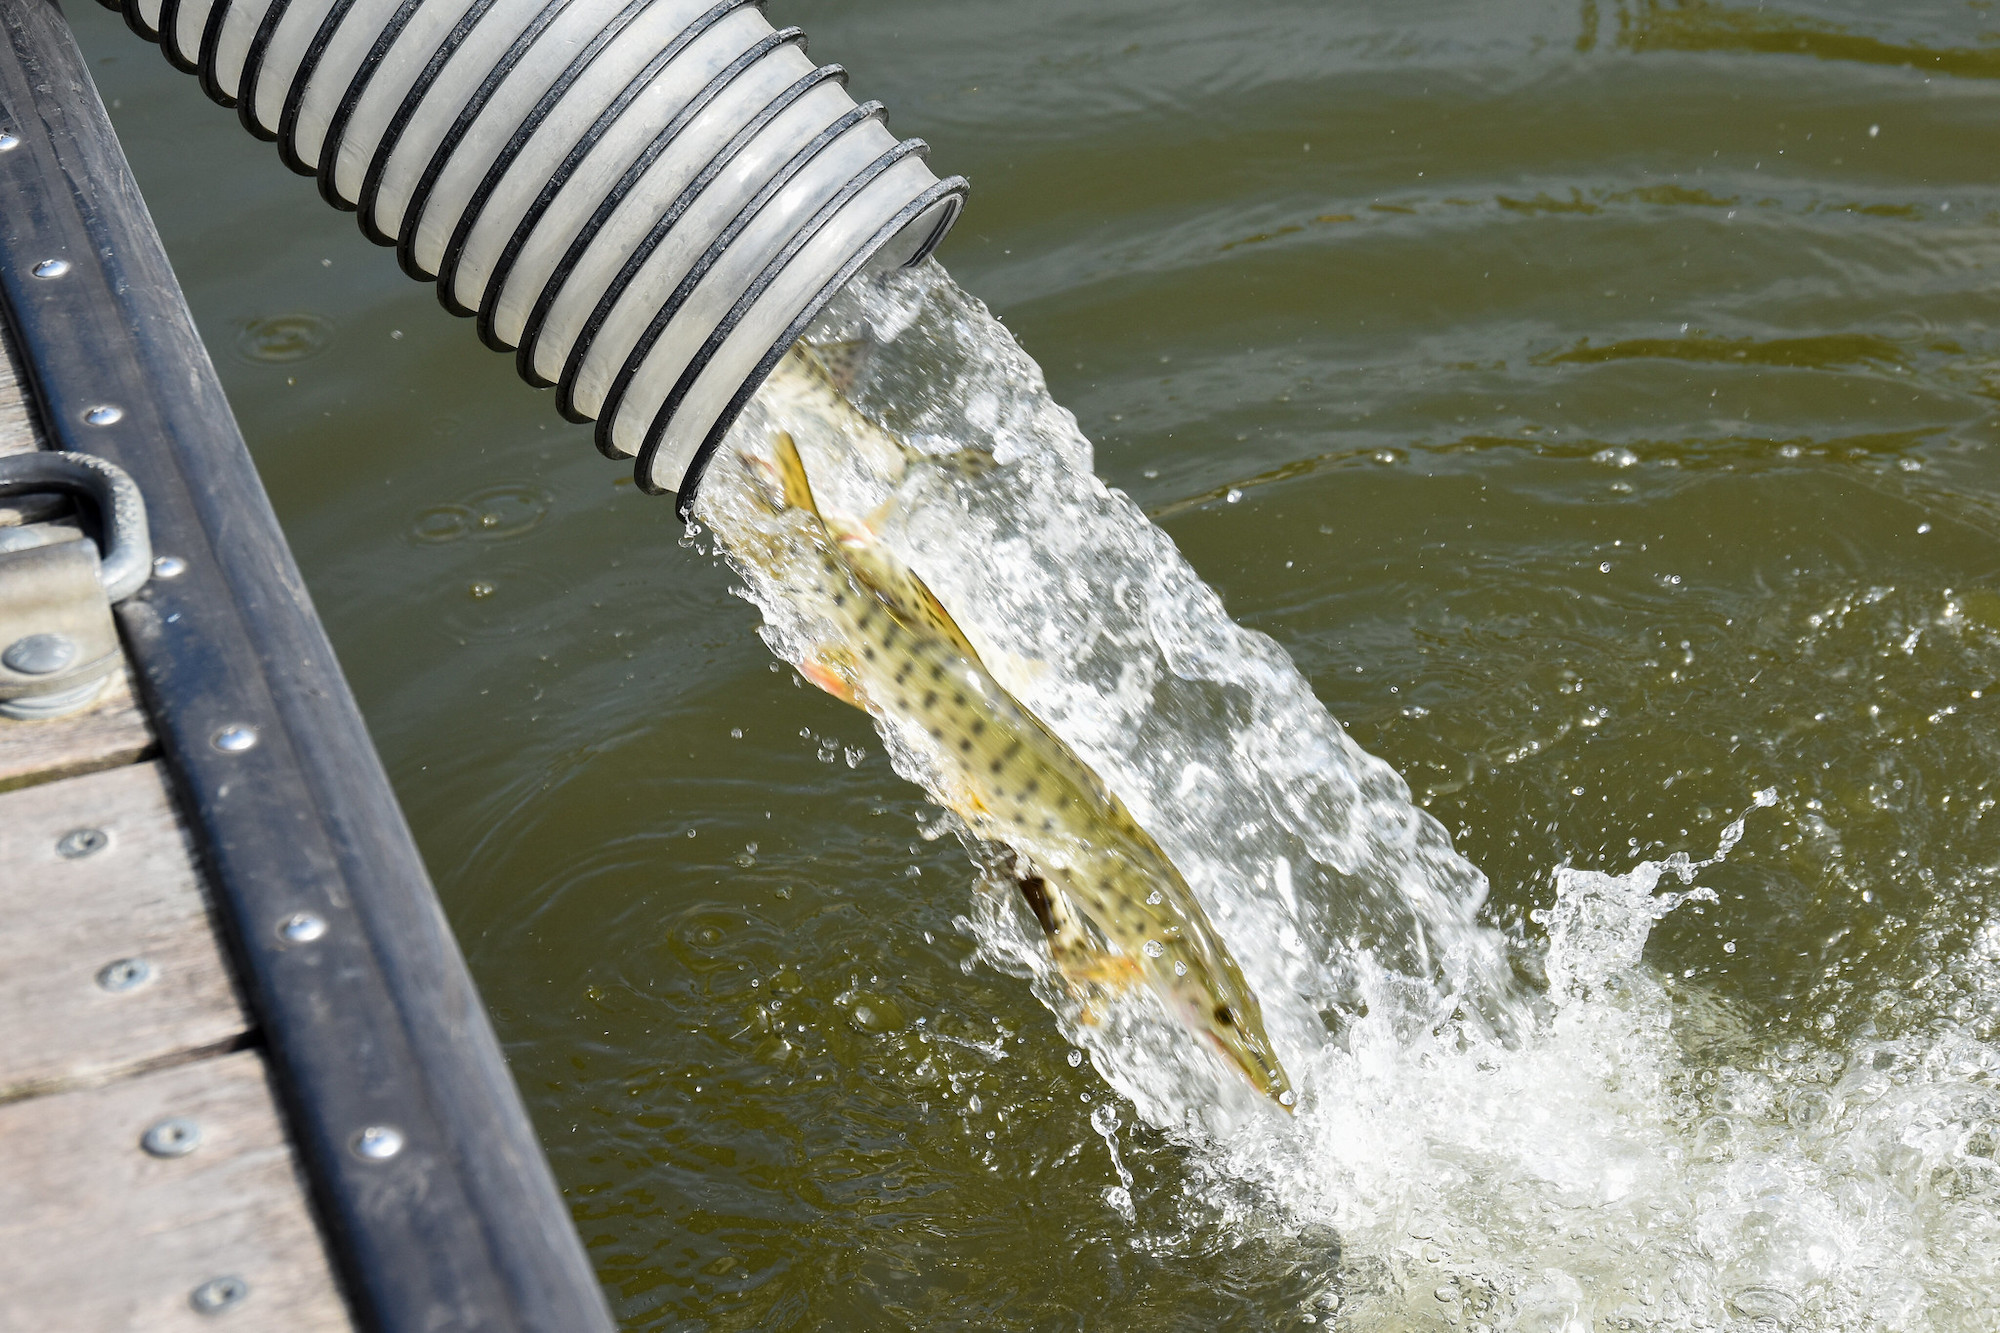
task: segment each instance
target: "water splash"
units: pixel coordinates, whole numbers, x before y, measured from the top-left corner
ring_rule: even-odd
[[[1721,862],[1745,834],[1739,817],[1705,861],[1683,852],[1617,874],[1559,867],[1538,944],[1479,919],[1487,885],[1387,766],[1352,743],[1274,642],[1234,624],[1159,529],[1092,474],[1090,445],[1006,331],[933,264],[852,289],[814,337],[864,340],[877,349],[853,391],[861,408],[926,453],[987,449],[1005,466],[976,478],[922,466],[891,480],[828,420],[760,397],[724,446],[756,452],[778,428],[793,433],[826,503],[857,515],[894,501],[881,537],[949,606],[997,677],[1097,770],[1176,861],[1263,999],[1272,1036],[1302,1095],[1295,1121],[1260,1103],[1148,1004],[1124,1005],[1084,1022],[1004,876],[988,872],[961,921],[990,965],[1027,979],[1093,1064],[1145,1120],[1183,1146],[1182,1215],[1146,1242],[1170,1250],[1204,1227],[1248,1235],[1339,1233],[1338,1270],[1300,1318],[1360,1329],[1990,1329],[2000,1268],[2000,1048],[1960,1017],[1859,1033],[1847,1048],[1796,1040],[1769,1051],[1749,1031],[1752,1020],[1699,986],[1653,973],[1642,956],[1653,925],[1672,911],[1721,909],[1696,874]],[[1937,973],[1958,1009],[1916,1007],[1918,1013],[2000,1014],[2000,921],[1980,930],[1971,957]],[[748,562],[739,569],[778,655],[800,663],[821,630]],[[727,543],[757,520],[740,470],[718,463],[705,480],[696,518]],[[1113,1155],[1112,1208],[1143,1228],[1110,1106],[1091,1121]],[[900,772],[921,783],[926,768],[888,725],[883,739]]]

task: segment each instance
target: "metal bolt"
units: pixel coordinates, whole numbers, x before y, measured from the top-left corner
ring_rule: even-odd
[[[141,1147],[149,1154],[158,1158],[180,1158],[192,1153],[201,1141],[201,1130],[197,1122],[187,1117],[170,1117],[156,1123],[146,1130],[140,1140]]]
[[[93,855],[109,845],[109,837],[101,828],[83,827],[69,831],[57,841],[56,850],[59,856],[65,859],[80,859]]]
[[[0,152],[11,151],[19,146],[21,141],[16,135],[5,131],[0,131]]]
[[[153,571],[156,577],[167,579],[177,578],[187,570],[186,562],[181,557],[170,555],[161,555],[156,557],[153,563]]]
[[[85,410],[84,419],[88,424],[96,426],[108,426],[122,419],[124,414],[121,408],[114,405],[99,405]]]
[[[327,931],[327,922],[317,915],[309,912],[296,912],[285,918],[279,923],[278,932],[282,939],[292,943],[309,943],[322,937]]]
[[[212,1279],[195,1288],[190,1296],[190,1303],[195,1310],[204,1314],[222,1313],[242,1303],[249,1295],[249,1285],[244,1279],[234,1276],[226,1276]]]
[[[249,750],[257,744],[259,738],[256,728],[243,724],[232,724],[217,731],[212,738],[212,744],[217,750],[228,753],[238,753]]]
[[[55,673],[69,666],[76,656],[79,646],[71,639],[59,633],[39,633],[25,636],[13,642],[0,656],[0,664],[23,675],[43,675]]]
[[[102,968],[96,975],[96,981],[101,989],[116,994],[132,991],[142,987],[152,979],[155,971],[149,961],[139,957],[118,959]]]
[[[396,1156],[404,1147],[405,1137],[401,1131],[389,1126],[369,1126],[360,1131],[352,1142],[353,1151],[362,1158],[373,1161],[386,1161]]]
[[[45,279],[57,278],[68,272],[71,266],[68,261],[59,258],[40,261],[33,267],[32,272],[35,277]]]

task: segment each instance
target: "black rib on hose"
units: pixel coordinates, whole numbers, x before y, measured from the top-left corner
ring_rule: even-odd
[[[291,0],[271,0],[249,45],[235,105],[239,121],[255,138],[268,142],[275,138],[275,132],[264,128],[255,113],[256,93],[269,45],[285,15],[289,12]],[[215,0],[219,7],[225,0]]]
[[[430,281],[435,275],[424,272],[414,253],[416,238],[436,184],[458,148],[497,90],[546,30],[560,17],[575,0],[548,0],[525,29],[518,33],[482,80],[440,140],[411,191],[398,224],[396,262],[407,275],[419,281]]]
[[[471,316],[477,308],[463,306],[454,295],[459,263],[471,232],[494,191],[550,113],[602,51],[644,11],[662,0],[628,0],[627,4],[587,42],[529,110],[470,195],[445,246],[437,276],[437,291],[441,304],[453,315]]]
[[[795,28],[772,34],[742,54],[714,76],[660,131],[605,195],[564,252],[530,310],[516,356],[517,372],[532,385],[543,388],[555,383],[536,372],[534,352],[543,324],[576,265],[624,198],[691,121],[703,112],[737,77],[783,40],[797,40],[804,35]]]
[[[127,28],[142,39],[152,43],[160,43],[159,31],[148,30],[137,0],[99,0],[101,6],[121,16]],[[166,53],[170,63],[175,63],[175,68],[182,68],[174,60],[173,52],[167,49]]]
[[[179,14],[182,0],[163,0],[157,33],[150,34],[146,31],[138,0],[127,0],[121,10],[130,29],[142,37],[159,44],[163,54],[171,66],[180,72],[193,74],[199,72],[198,51],[196,58],[190,59],[180,48],[178,38]]]
[[[352,117],[380,65],[424,0],[402,0],[357,68],[329,121],[322,143],[315,175],[319,195],[329,204],[342,211],[356,211],[357,204],[339,195],[337,183],[339,152]]]
[[[476,326],[481,342],[498,353],[514,350],[514,346],[500,339],[494,327],[498,306],[519,254],[559,192],[607,131],[629,106],[686,47],[723,17],[750,4],[762,4],[764,0],[722,0],[689,25],[639,71],[576,142],[519,219],[494,266],[481,297]]]
[[[224,108],[234,108],[238,100],[222,88],[216,71],[220,43],[230,6],[228,0],[212,0],[211,7],[205,19],[197,59],[198,85],[206,96]]]
[[[794,318],[735,393],[692,456],[677,493],[677,513],[684,523],[690,523],[698,485],[714,453],[745,407],[787,353],[842,288],[856,276],[892,238],[939,202],[954,197],[957,201],[909,262],[925,259],[957,216],[970,185],[963,176],[954,176],[938,182],[901,209],[843,264]],[[651,464],[665,433],[657,424],[635,462],[635,485],[646,494],[661,495],[672,493],[650,481]],[[734,326],[795,252],[789,251],[773,264],[731,312],[726,328]]]
[[[785,88],[744,125],[717,151],[671,203],[627,257],[610,283],[603,289],[570,348],[557,382],[557,409],[574,422],[591,419],[576,412],[574,390],[589,348],[628,287],[668,234],[697,199],[754,136],[812,87],[823,81],[817,69]],[[803,46],[803,34],[796,29],[788,29],[772,36],[779,37],[797,34],[793,39]]]
[[[355,0],[333,0],[307,47],[285,93],[280,111],[276,140],[278,155],[286,166],[298,175],[311,176],[316,175],[316,167],[303,161],[296,140],[297,124],[308,89],[326,49],[352,9]]]
[[[388,162],[418,108],[449,61],[495,4],[496,0],[474,0],[430,57],[386,126],[371,155],[357,200],[358,223],[365,236],[379,245],[393,246],[396,239],[376,226],[374,217],[376,200]]]
[[[718,234],[665,301],[635,343],[606,392],[593,436],[600,451],[611,457],[619,457],[613,442],[613,426],[631,381],[665,329],[732,242],[754,220],[768,202],[822,151],[861,123],[882,118],[884,108],[880,102],[868,102],[843,115],[792,156]],[[818,73],[841,68],[829,65]]]

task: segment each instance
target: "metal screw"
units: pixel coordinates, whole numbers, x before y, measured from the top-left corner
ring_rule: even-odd
[[[308,943],[319,939],[326,933],[327,925],[324,919],[310,912],[297,912],[283,919],[278,926],[278,933],[285,941],[293,943]]]
[[[186,562],[181,557],[170,555],[162,555],[156,557],[153,563],[153,571],[156,577],[167,579],[177,578],[187,570]]]
[[[156,1123],[146,1130],[140,1140],[141,1147],[149,1154],[158,1158],[180,1158],[192,1153],[201,1141],[201,1130],[197,1122],[187,1117],[170,1117]]]
[[[58,855],[65,859],[80,859],[93,855],[109,845],[109,836],[100,828],[84,827],[71,830],[62,836],[55,845]]]
[[[353,1151],[362,1158],[373,1161],[385,1161],[396,1156],[404,1147],[405,1137],[401,1131],[389,1126],[369,1126],[360,1131],[352,1142]]]
[[[122,419],[124,414],[121,408],[114,405],[99,405],[85,410],[84,419],[88,424],[96,426],[108,426]]]
[[[242,1303],[249,1294],[249,1285],[244,1279],[234,1276],[226,1276],[212,1279],[195,1288],[190,1296],[190,1303],[195,1310],[204,1314],[222,1313]]]
[[[65,635],[54,633],[39,633],[25,636],[13,642],[0,656],[0,664],[23,675],[43,675],[55,673],[70,665],[79,650],[77,644]]]
[[[149,961],[139,957],[118,959],[102,968],[96,975],[96,983],[105,991],[116,994],[128,992],[140,988],[152,979],[155,971]]]
[[[217,731],[212,738],[212,744],[217,750],[229,753],[240,753],[255,746],[259,738],[256,728],[243,724],[232,724]]]
[[[68,261],[59,258],[41,261],[33,267],[32,272],[35,277],[45,279],[51,279],[59,277],[68,272],[71,266]]]
[[[11,151],[20,145],[21,140],[15,135],[5,131],[0,131],[0,152]]]

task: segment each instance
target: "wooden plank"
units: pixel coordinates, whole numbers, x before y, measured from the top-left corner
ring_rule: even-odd
[[[118,677],[93,707],[69,718],[33,723],[0,719],[0,791],[130,763],[153,751],[155,740],[149,724],[136,702],[129,677],[121,667]],[[46,440],[28,398],[21,365],[5,326],[0,324],[0,456],[46,447]],[[67,503],[27,499],[16,502],[0,500],[0,526],[45,519],[68,509]]]
[[[249,1027],[216,940],[211,913],[160,765],[144,763],[0,795],[0,1015],[0,1101],[94,1081],[224,1048],[240,1039]],[[151,978],[123,991],[101,979],[107,966],[132,958],[144,961]],[[101,833],[103,846],[82,856],[64,855],[63,839],[78,830]]]
[[[131,763],[154,753],[156,737],[133,692],[129,675],[122,665],[102,697],[88,709],[65,718],[45,721],[17,721],[0,718],[0,793]]]
[[[0,1333],[178,1333],[230,1328],[308,1333],[342,1333],[353,1328],[330,1274],[328,1261],[279,1120],[260,1052],[245,1051],[87,1089],[0,1106],[0,1236]],[[156,1157],[140,1146],[147,1129],[170,1117],[190,1119],[200,1130],[197,1146],[181,1157]],[[219,1278],[243,1283],[241,1300],[217,1312],[198,1312],[194,1292]]]
[[[22,364],[11,344],[11,333],[0,325],[0,455],[46,447],[38,419],[29,404]]]

